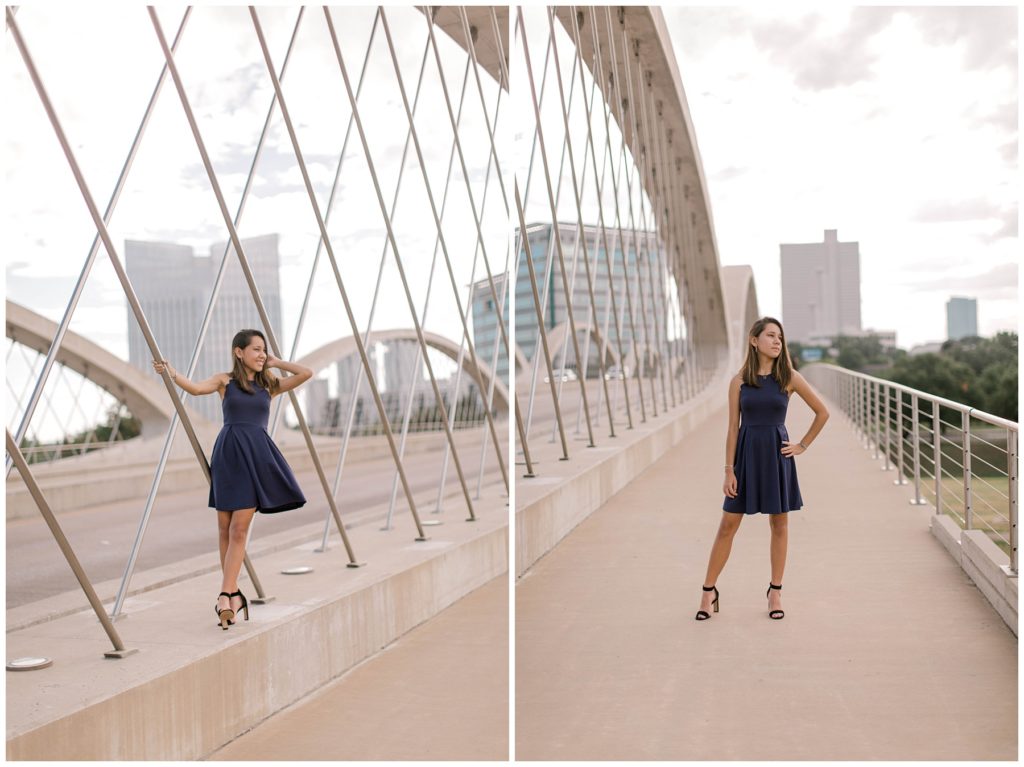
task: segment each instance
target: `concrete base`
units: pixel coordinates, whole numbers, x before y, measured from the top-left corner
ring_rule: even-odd
[[[730,373],[719,373],[697,396],[629,431],[622,424],[614,440],[606,440],[597,448],[577,448],[566,462],[558,461],[556,445],[531,445],[535,463],[539,466],[536,479],[516,478],[516,573],[519,578],[573,529],[681,441],[721,406],[722,392],[727,390]]]
[[[189,760],[205,757],[268,717],[311,693],[478,587],[507,571],[508,518],[503,499],[495,489],[479,503],[477,523],[450,520],[426,542],[416,543],[408,524],[388,533],[360,529],[358,549],[367,566],[352,570],[336,540],[331,552],[317,554],[317,541],[263,555],[258,561],[265,587],[277,598],[270,604],[251,607],[251,617],[222,632],[211,609],[220,585],[219,573],[208,573],[147,591],[126,601],[124,617],[115,624],[127,647],[140,651],[119,661],[102,657],[111,647],[94,614],[86,610],[8,633],[7,656],[41,655],[55,659],[52,668],[7,676],[7,759],[138,760]],[[300,576],[277,575],[283,568],[310,564],[314,572]]]
[[[1002,618],[1014,635],[1018,636],[1018,578],[1009,568],[1009,557],[981,530],[961,530],[950,517],[932,513],[930,531],[943,545]]]

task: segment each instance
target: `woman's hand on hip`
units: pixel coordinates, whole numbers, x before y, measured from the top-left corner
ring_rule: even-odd
[[[782,454],[788,457],[792,457],[804,453],[806,449],[799,443],[795,443],[783,440],[784,447],[780,450]]]

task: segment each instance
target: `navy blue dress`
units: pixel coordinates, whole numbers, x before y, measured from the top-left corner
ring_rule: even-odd
[[[740,393],[741,426],[739,430],[734,463],[734,470],[737,480],[737,494],[735,498],[725,497],[723,510],[727,512],[753,514],[758,513],[777,514],[799,509],[802,505],[794,457],[782,455],[783,440],[790,441],[785,425],[789,396],[773,376],[758,376],[759,388],[741,384]]]
[[[253,382],[251,395],[240,389],[233,377],[226,386],[222,404],[224,425],[216,439],[211,458],[211,483],[208,506],[224,511],[254,508],[263,513],[275,513],[302,507],[306,501],[286,461],[266,430],[268,424],[271,396],[267,390]]]

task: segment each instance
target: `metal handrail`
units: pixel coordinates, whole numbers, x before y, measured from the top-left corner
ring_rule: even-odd
[[[808,365],[805,372],[822,394],[832,399],[849,419],[864,448],[872,450],[872,458],[883,460],[883,470],[896,469],[898,476],[894,484],[905,484],[904,473],[914,486],[914,506],[928,503],[922,496],[922,477],[928,481],[936,514],[947,513],[967,530],[987,528],[993,540],[1008,547],[1012,576],[1018,573],[1017,506],[1017,459],[1018,423],[939,396],[890,381],[829,364]],[[972,433],[973,422],[979,422],[1006,430],[1006,448]],[[976,494],[974,486],[987,488],[1007,502],[1004,508],[997,508],[991,501]],[[985,457],[977,453],[977,442],[1006,457],[1006,470],[994,465],[992,451]],[[986,516],[974,519],[977,511],[984,511],[987,517],[1009,522],[1009,538],[997,531]],[[941,416],[941,407],[959,414],[959,424],[946,421]],[[1008,484],[1006,493],[987,480],[1001,482],[1005,478]],[[959,460],[944,450],[948,445],[960,451]],[[911,424],[908,428],[902,411],[908,406]],[[956,441],[945,434],[959,432]],[[924,418],[931,419],[931,427],[922,422]],[[894,437],[892,431],[898,428],[901,434]],[[958,492],[952,483],[961,485]]]

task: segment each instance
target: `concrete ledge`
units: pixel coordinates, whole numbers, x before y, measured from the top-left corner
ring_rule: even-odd
[[[614,441],[607,441],[596,449],[581,448],[567,463],[551,459],[551,448],[547,450],[549,461],[539,460],[543,468],[534,479],[516,479],[517,495],[516,530],[516,573],[519,578],[536,562],[559,543],[569,532],[631,482],[721,406],[729,375],[720,372],[699,394],[676,408],[629,431],[623,430]]]
[[[507,571],[508,520],[504,500],[491,495],[475,523],[452,521],[431,530],[432,540],[415,543],[409,526],[387,533],[366,531],[356,547],[368,564],[358,569],[347,568],[343,550],[315,554],[316,541],[262,556],[258,562],[276,601],[252,607],[252,619],[221,632],[210,609],[220,585],[218,572],[152,590],[126,601],[124,618],[115,624],[127,647],[140,651],[122,660],[105,660],[101,654],[111,646],[90,610],[7,634],[7,656],[42,655],[55,659],[50,669],[7,674],[7,759],[188,760],[204,757],[278,711],[308,695],[473,590]],[[271,574],[303,562],[316,566],[312,574],[289,577]]]
[[[944,547],[957,563],[961,563],[962,556],[960,535],[962,531],[953,519],[945,515],[935,515],[933,507],[927,507],[930,512],[929,525],[931,533]]]
[[[930,531],[947,550],[1002,618],[1014,635],[1018,636],[1018,579],[1009,569],[1009,557],[981,530],[961,530],[949,516],[931,514]]]
[[[1015,596],[1011,601],[1009,583],[1016,580],[1009,571],[1009,558],[983,531],[971,530],[961,532],[962,567],[1004,620],[1016,637],[1018,633],[1017,622],[1017,602]]]

